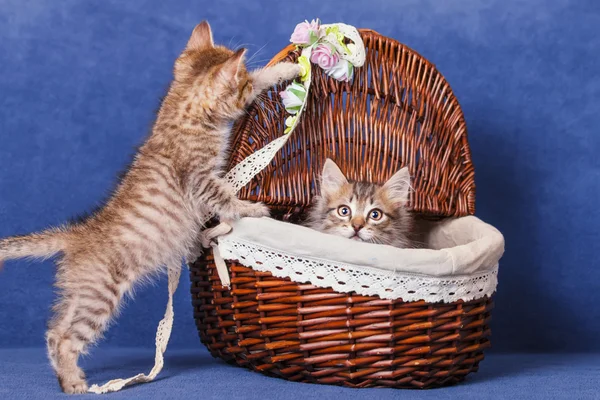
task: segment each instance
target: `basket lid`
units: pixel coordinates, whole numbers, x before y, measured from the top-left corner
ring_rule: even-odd
[[[299,125],[285,146],[267,167],[239,192],[239,197],[265,202],[275,210],[290,212],[300,211],[310,204],[316,189],[316,182],[326,157],[333,159],[349,179],[382,183],[403,166],[409,166],[414,191],[411,195],[410,208],[418,213],[435,216],[461,216],[473,214],[475,210],[475,195],[474,172],[463,113],[449,85],[433,64],[405,45],[371,30],[361,29],[360,33],[366,47],[366,61],[364,66],[356,69],[352,82],[340,82],[330,78],[319,68],[313,67],[313,81],[306,108]],[[235,124],[229,164],[230,169],[252,153],[283,134],[287,114],[278,95],[283,85],[272,89],[261,96],[250,106],[246,115]],[[300,54],[291,44],[270,60],[270,65],[283,61],[295,61]]]

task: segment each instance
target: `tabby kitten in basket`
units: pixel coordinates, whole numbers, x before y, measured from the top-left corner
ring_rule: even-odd
[[[290,62],[251,72],[246,71],[244,61],[245,49],[235,51],[214,45],[210,26],[204,21],[195,28],[185,49],[174,64],[174,79],[162,104],[151,134],[139,150],[130,168],[104,207],[81,222],[25,236],[17,236],[0,240],[0,261],[27,257],[48,258],[59,253],[56,285],[60,293],[46,337],[48,355],[62,389],[67,393],[84,393],[88,387],[83,372],[78,365],[78,359],[88,346],[98,339],[118,310],[124,295],[130,293],[133,285],[169,268],[180,268],[182,259],[188,257],[196,245],[202,226],[203,217],[212,212],[224,219],[234,219],[245,216],[265,216],[269,212],[264,205],[240,200],[229,190],[220,177],[221,169],[225,161],[231,122],[242,115],[246,107],[264,90],[283,81],[292,79],[300,73],[300,67]]]
[[[359,182],[349,181],[338,167],[331,159],[327,159],[323,168],[320,184],[320,192],[311,208],[305,225],[319,231],[337,235],[359,241],[380,244],[384,244],[401,248],[408,248],[415,247],[412,237],[413,221],[411,215],[406,207],[410,189],[410,179],[408,168],[402,168],[397,172],[383,185],[365,182]]]

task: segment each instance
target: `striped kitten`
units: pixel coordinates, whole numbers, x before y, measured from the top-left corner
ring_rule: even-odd
[[[301,70],[296,64],[286,63],[248,73],[244,64],[245,49],[234,51],[214,44],[209,24],[203,21],[194,30],[185,49],[174,65],[174,79],[162,104],[151,134],[139,150],[129,170],[105,206],[82,222],[29,235],[12,237],[0,241],[0,261],[25,257],[48,258],[60,252],[56,285],[60,293],[46,337],[49,358],[64,393],[83,393],[87,391],[85,375],[78,365],[78,356],[99,338],[118,309],[125,294],[130,293],[133,285],[169,268],[180,268],[183,258],[190,256],[198,240],[204,216],[212,210],[222,219],[234,219],[246,216],[263,216],[268,214],[267,206],[240,200],[229,190],[220,177],[225,161],[231,122],[243,114],[245,107],[267,88],[297,76]]]
[[[348,181],[337,165],[332,160],[327,159],[324,165],[320,185],[321,195],[317,197],[309,213],[306,225],[316,230],[345,237],[354,240],[366,242],[390,245],[396,247],[405,248],[414,246],[410,238],[412,234],[413,222],[410,214],[406,207],[410,188],[410,178],[407,167],[403,168],[396,173],[383,185],[378,185],[373,183]]]

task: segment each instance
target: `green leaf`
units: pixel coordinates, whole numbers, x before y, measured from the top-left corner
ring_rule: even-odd
[[[301,101],[305,101],[304,100],[306,93],[305,91],[301,91],[293,88],[290,88],[289,91],[290,92],[300,99]]]

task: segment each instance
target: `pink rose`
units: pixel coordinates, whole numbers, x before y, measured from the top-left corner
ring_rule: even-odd
[[[320,23],[318,19],[310,22],[307,21],[297,24],[292,35],[291,34],[290,42],[297,44],[312,44],[311,34],[312,32],[314,38],[318,38],[319,34],[320,27]]]
[[[325,44],[319,44],[312,52],[310,59],[312,63],[318,64],[323,69],[327,70],[335,66],[339,62],[339,57],[329,45]]]

